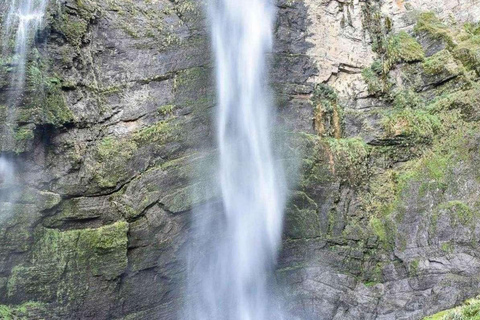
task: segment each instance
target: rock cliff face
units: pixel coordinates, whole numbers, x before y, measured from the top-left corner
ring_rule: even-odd
[[[480,117],[480,1],[415,0],[399,1],[279,0],[275,51],[271,54],[272,86],[276,93],[282,140],[286,140],[287,166],[297,182],[292,184],[285,225],[284,244],[276,274],[288,311],[302,319],[417,319],[454,306],[480,292],[480,226],[477,222],[480,211],[480,139],[478,132]],[[215,101],[208,41],[201,4],[191,0],[128,1],[124,0],[63,0],[49,4],[46,27],[37,34],[29,60],[26,87],[12,125],[0,117],[2,153],[15,160],[17,175],[14,185],[0,185],[0,315],[5,318],[56,319],[179,319],[184,296],[185,256],[191,211],[196,205],[215,200],[216,190],[210,185],[211,167],[215,157],[211,121]],[[0,114],[6,114],[7,99],[12,90],[7,80],[12,68],[8,57],[0,59]]]

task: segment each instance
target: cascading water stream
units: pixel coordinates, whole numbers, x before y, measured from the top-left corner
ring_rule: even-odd
[[[24,85],[25,79],[26,64],[29,50],[29,46],[33,37],[42,24],[48,0],[11,0],[8,9],[8,13],[5,19],[3,37],[4,41],[2,51],[4,56],[11,56],[12,59],[11,63],[14,67],[11,79],[11,89],[13,92],[10,98],[10,104],[15,103],[15,98],[20,95]],[[12,49],[9,39],[14,39],[14,44]]]
[[[2,208],[0,211],[0,219],[8,217],[11,213],[10,208],[18,195],[12,191],[11,187],[14,183],[15,177],[15,166],[11,158],[1,154],[2,151],[10,151],[14,144],[13,134],[15,125],[16,108],[22,96],[24,87],[27,61],[31,42],[37,31],[42,25],[48,0],[11,0],[8,5],[6,17],[3,23],[2,38],[2,46],[1,59],[3,63],[7,62],[11,67],[8,89],[9,92],[6,103],[6,118],[3,125],[3,138],[0,145],[0,205]]]
[[[218,173],[221,193],[221,206],[204,208],[197,213],[194,238],[210,237],[210,240],[200,240],[202,247],[191,254],[190,287],[191,301],[188,307],[188,318],[192,320],[250,320],[281,319],[280,314],[269,285],[269,279],[280,246],[285,196],[285,186],[282,168],[275,160],[270,132],[273,117],[268,87],[266,55],[272,48],[272,29],[274,14],[273,4],[268,0],[209,0],[209,17],[211,21],[211,33],[215,58],[218,105],[217,110],[217,140],[220,157]],[[212,214],[216,210],[222,214]]]

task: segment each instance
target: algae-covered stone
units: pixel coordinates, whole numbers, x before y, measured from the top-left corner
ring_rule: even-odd
[[[480,76],[480,35],[473,35],[466,40],[462,42],[458,45],[454,51],[454,55],[463,63],[466,68],[470,70],[474,70]]]
[[[4,320],[19,320],[46,319],[48,315],[47,307],[46,304],[32,301],[25,303],[21,305],[12,306],[6,305],[0,305],[0,318]]]
[[[87,282],[91,277],[99,277],[97,281],[110,281],[120,276],[125,270],[127,266],[127,238],[128,224],[122,221],[96,229],[88,229],[68,231],[41,228],[35,233],[36,241],[31,253],[29,263],[18,265],[13,269],[8,281],[7,294],[10,299],[19,301],[35,297],[39,301],[56,301],[60,303],[80,303],[88,291]],[[64,276],[65,268],[73,270]]]
[[[297,192],[293,196],[288,209],[285,223],[286,225],[286,236],[293,239],[305,239],[319,237],[326,234],[325,233],[326,228],[322,224],[317,204],[303,192]]]
[[[427,56],[430,56],[435,53],[447,47],[450,47],[454,45],[453,34],[452,30],[445,24],[432,12],[424,12],[419,15],[414,29],[417,34],[422,37],[427,39],[424,43],[427,52]]]
[[[394,111],[386,116],[383,124],[386,132],[386,138],[394,139],[395,138],[404,138],[416,140],[418,142],[427,142],[432,140],[435,134],[439,131],[441,124],[439,118],[435,115],[433,115],[426,111],[422,110],[416,110],[409,108],[399,111]]]
[[[464,302],[462,305],[455,308],[443,311],[431,316],[425,318],[422,320],[473,320],[477,319],[480,315],[480,301],[478,297],[476,298],[470,299]]]
[[[427,79],[426,82],[428,84],[434,84],[444,82],[459,75],[464,72],[463,66],[458,64],[451,53],[447,50],[443,50],[439,52],[426,59],[423,65],[424,72]]]
[[[406,62],[410,62],[421,61],[424,59],[425,55],[424,51],[422,47],[417,41],[417,40],[407,33],[402,31],[397,34],[392,35],[388,40],[386,56],[390,61],[391,63]]]

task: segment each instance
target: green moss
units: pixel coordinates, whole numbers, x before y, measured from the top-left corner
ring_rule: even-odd
[[[385,170],[369,176],[368,181],[362,183],[368,187],[360,190],[359,195],[362,209],[368,218],[370,232],[377,236],[384,249],[389,250],[396,244],[399,250],[406,247],[406,239],[396,233],[396,225],[404,220],[406,208],[411,203],[412,199],[418,197],[422,198],[429,194],[434,194],[446,189],[451,181],[454,167],[460,162],[464,165],[465,161],[471,161],[471,151],[468,146],[470,141],[475,138],[476,126],[465,124],[458,125],[462,120],[456,118],[457,126],[447,129],[443,127],[445,123],[442,117],[439,116],[441,128],[434,132],[428,147],[423,149],[421,153],[396,168]],[[433,212],[430,221],[429,234],[435,235],[437,221],[440,213],[448,213],[452,218],[452,225],[457,223],[471,227],[474,220],[473,210],[469,210],[468,205],[455,201],[443,204],[442,208]],[[398,146],[389,149],[384,147],[380,148],[376,147],[371,152],[371,159],[382,158],[381,149],[385,148],[384,155],[390,157],[392,150],[398,150]]]
[[[172,105],[165,105],[158,107],[158,112],[162,115],[166,116],[171,115],[173,114],[175,109],[178,106]]]
[[[438,210],[445,211],[449,214],[451,218],[452,226],[454,226],[459,223],[465,226],[472,226],[474,222],[475,215],[473,211],[468,205],[461,201],[455,200],[454,201],[450,201],[446,203],[441,204],[438,206]]]
[[[153,125],[140,130],[133,135],[133,140],[140,145],[147,143],[165,143],[168,139],[172,137],[175,127],[173,124],[167,121],[160,121]]]
[[[468,300],[462,305],[456,308],[448,310],[443,311],[434,315],[424,318],[424,320],[476,320],[480,318],[480,298],[476,298]]]
[[[14,267],[8,280],[7,287],[7,296],[13,299],[23,299],[34,298],[43,301],[55,301],[61,304],[77,302],[81,302],[88,289],[85,285],[90,275],[108,280],[112,280],[120,276],[125,270],[127,266],[127,241],[128,223],[120,221],[113,224],[95,229],[86,229],[67,231],[63,231],[42,228],[38,229],[35,235],[36,240],[28,262]]]
[[[25,127],[20,127],[16,129],[15,132],[14,138],[19,142],[23,142],[33,140],[34,136],[34,134],[31,128]]]
[[[315,118],[315,127],[316,131],[319,136],[330,136],[339,139],[342,135],[342,127],[343,111],[338,102],[337,92],[331,87],[325,84],[317,84],[314,89],[312,100],[314,106]]]
[[[408,270],[410,276],[417,276],[419,271],[419,264],[420,264],[418,259],[415,259],[409,263]]]
[[[59,18],[56,19],[52,25],[55,30],[64,36],[69,43],[74,46],[80,46],[81,42],[83,38],[86,34],[88,30],[88,23],[83,17],[79,16],[65,12],[62,12]]]
[[[417,19],[417,22],[413,30],[418,34],[424,33],[428,34],[435,39],[443,40],[450,46],[454,46],[454,42],[452,32],[450,28],[440,21],[440,19],[432,12],[420,13]]]
[[[336,92],[333,88],[328,85],[322,83],[315,85],[313,96],[313,101],[315,102],[328,101],[337,101],[338,97],[337,93]]]
[[[382,14],[381,9],[379,2],[372,1],[370,2],[366,2],[364,6],[362,6],[362,21],[363,29],[367,30],[372,40],[372,50],[382,56],[385,53],[386,49],[386,44],[385,40],[387,36],[392,30],[392,21],[389,17]]]
[[[464,25],[465,32],[466,31],[468,34],[473,35],[480,35],[480,23],[476,22],[476,23],[469,22]]]
[[[480,88],[476,87],[469,90],[463,91],[459,91],[446,95],[441,96],[434,101],[427,107],[431,112],[438,113],[448,113],[449,116],[453,117],[456,115],[451,111],[455,110],[459,110],[462,116],[465,120],[470,121],[474,119],[479,117],[480,109],[479,110],[480,102]],[[455,118],[450,122],[458,122]]]
[[[367,68],[362,71],[362,76],[367,85],[368,92],[373,95],[378,96],[386,92],[391,88],[391,84],[388,79],[383,73],[383,65],[382,67],[382,71],[378,73],[378,64],[379,63],[375,62],[371,67]]]
[[[387,35],[385,34],[377,39],[382,43],[380,48],[372,48],[379,55],[379,59],[374,62],[372,66],[363,70],[362,75],[368,86],[369,93],[376,95],[387,92],[392,85],[389,81],[388,76],[389,72],[395,64],[403,62],[411,63],[424,60],[425,55],[424,50],[414,37],[403,31],[399,32],[399,33]]]
[[[423,65],[424,72],[428,75],[435,75],[446,74],[449,76],[454,76],[458,75],[463,72],[463,68],[457,64],[455,60],[449,50],[443,50],[426,59]]]
[[[412,62],[421,61],[424,59],[425,55],[424,51],[422,47],[417,41],[417,40],[404,31],[398,33],[390,36],[387,40],[387,50],[386,55],[387,59],[391,65],[400,62]]]
[[[372,217],[370,221],[370,225],[374,233],[379,239],[380,241],[385,242],[387,241],[387,230],[386,230],[384,222],[380,219],[376,217]]]
[[[301,160],[299,172],[301,172],[301,176],[299,179],[299,187],[303,190],[311,190],[317,186],[331,182],[334,178],[332,174],[333,162],[333,156],[331,153],[327,154],[327,149],[321,138],[315,135],[301,133],[293,136],[290,143],[296,149],[294,152],[295,156],[302,157]],[[297,169],[296,165],[292,165],[293,168],[287,168],[293,176],[296,174]]]
[[[127,159],[132,157],[137,148],[136,144],[128,140],[124,141],[122,139],[118,139],[114,137],[107,137],[102,140],[97,147],[97,153],[99,157],[99,160],[106,161],[111,161],[113,158],[120,157]]]
[[[367,287],[373,287],[379,283],[380,282],[371,281],[366,282],[362,283]]]
[[[405,89],[407,90],[402,90],[395,93],[394,96],[393,107],[399,109],[405,109],[409,108],[414,109],[419,109],[424,107],[425,106],[425,102],[423,98],[411,89]]]
[[[178,131],[172,119],[167,121],[160,121],[152,125],[136,131],[129,136],[120,138],[111,136],[106,137],[99,142],[96,147],[95,158],[96,162],[92,168],[98,185],[103,188],[112,188],[117,186],[120,182],[125,180],[132,169],[130,165],[137,151],[142,147],[151,146],[155,148],[160,148],[170,140],[179,138],[176,134]]]
[[[20,305],[13,305],[9,306],[5,305],[0,305],[0,318],[3,320],[27,320],[39,315],[40,313],[45,315],[46,311],[46,307],[43,303],[35,302],[27,302]]]
[[[368,174],[367,162],[370,152],[370,147],[360,138],[336,139],[332,138],[328,138],[324,140],[327,144],[328,149],[331,154],[331,164],[334,174],[342,179],[343,181],[348,183],[353,186],[361,184],[364,178]]]
[[[32,122],[36,124],[51,124],[55,126],[60,126],[73,121],[73,115],[66,103],[62,90],[62,81],[58,78],[51,75],[45,62],[38,56],[28,67],[27,75],[28,97],[26,105],[19,111],[18,121],[23,122]]]
[[[288,227],[286,231],[286,236],[293,239],[305,239],[318,237],[322,235],[321,224],[317,205],[305,192],[296,192],[292,197],[293,201],[289,204],[287,217],[286,218],[286,223]]]
[[[474,70],[480,76],[480,35],[473,35],[466,40],[460,43],[454,52],[455,57],[459,59],[468,70]]]
[[[441,125],[440,119],[435,115],[423,110],[416,110],[409,108],[398,111],[394,111],[386,116],[383,122],[383,124],[386,134],[386,138],[405,137],[417,142],[431,142],[436,134],[440,131]]]
[[[96,151],[98,162],[95,171],[95,177],[100,187],[107,188],[115,187],[124,177],[129,168],[128,169],[129,162],[133,157],[138,148],[138,146],[136,142],[129,139],[120,139],[113,137],[105,137],[97,146]]]
[[[446,319],[444,317],[450,312],[448,311],[442,311],[442,312],[435,314],[435,315],[424,318],[424,320],[442,320]]]
[[[454,243],[450,242],[445,242],[441,244],[441,250],[445,252],[446,253],[453,253],[454,249]]]

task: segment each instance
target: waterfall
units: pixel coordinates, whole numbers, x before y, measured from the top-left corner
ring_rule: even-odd
[[[48,0],[10,0],[5,11],[6,15],[3,22],[1,59],[2,63],[8,63],[11,67],[9,82],[9,92],[6,103],[6,116],[4,120],[3,129],[4,132],[0,146],[0,205],[2,208],[0,211],[0,221],[8,216],[12,213],[10,208],[15,200],[19,195],[12,191],[12,186],[15,180],[15,161],[13,157],[2,154],[1,151],[12,151],[14,144],[13,131],[15,127],[16,108],[22,97],[26,75],[26,68],[31,41],[42,24]]]
[[[11,104],[15,103],[15,99],[20,95],[24,85],[25,80],[26,64],[29,50],[29,45],[32,39],[42,24],[48,0],[10,0],[8,11],[4,24],[3,40],[3,48],[2,52],[4,56],[11,56],[14,69],[12,73],[11,82],[14,97],[10,97]],[[13,37],[14,44],[12,49],[10,41]]]
[[[5,219],[9,218],[12,214],[14,203],[20,195],[18,191],[16,191],[14,186],[15,180],[15,174],[14,162],[7,157],[1,156],[0,159],[0,224]]]
[[[271,275],[280,245],[285,197],[285,186],[282,168],[275,159],[270,133],[273,118],[271,100],[267,83],[268,73],[266,55],[272,47],[274,11],[273,4],[268,0],[209,0],[209,15],[215,62],[218,106],[216,110],[217,118],[217,139],[219,154],[218,176],[221,193],[221,204],[205,207],[197,212],[194,221],[194,235],[197,247],[191,255],[189,280],[191,301],[188,310],[188,318],[195,320],[260,320],[281,318],[270,285]]]

